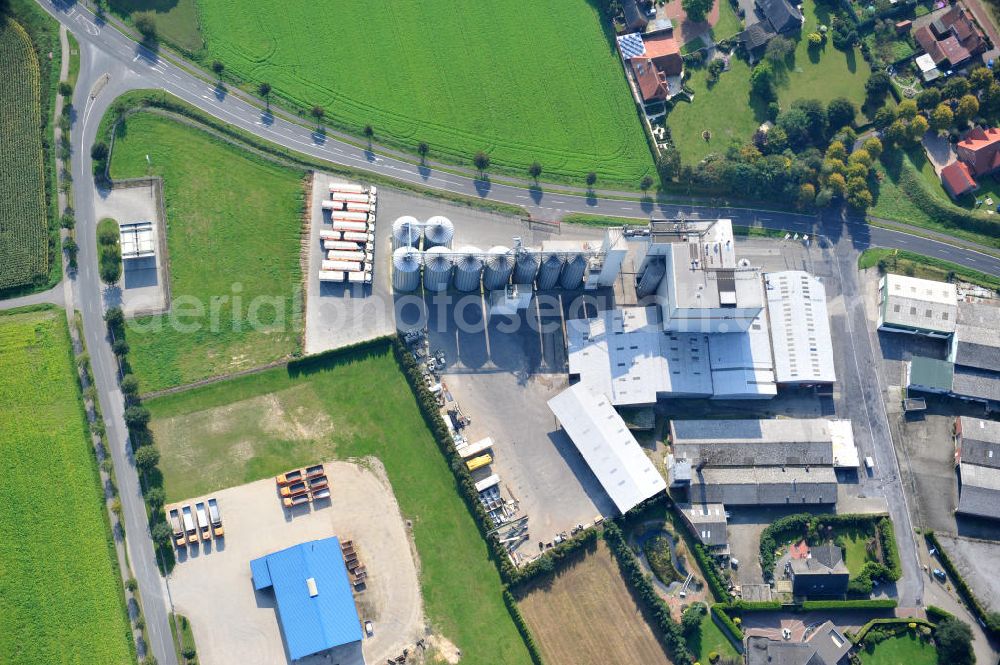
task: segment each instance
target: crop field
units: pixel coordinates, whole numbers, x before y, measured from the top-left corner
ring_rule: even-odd
[[[582,560],[563,569],[551,583],[535,588],[519,600],[519,608],[548,665],[562,665],[595,662],[595,655],[600,653],[600,663],[643,663],[647,665],[666,665],[670,663],[652,629],[646,621],[620,574],[617,565],[603,541],[599,540],[596,551],[588,554]]]
[[[0,204],[0,291],[29,284],[47,275],[49,268],[48,243],[48,221],[46,205],[43,148],[39,129],[42,123],[40,103],[40,80],[39,65],[29,37],[23,28],[14,20],[0,16],[0,77],[4,82],[0,89]]]
[[[199,129],[154,114],[142,113],[130,116],[116,141],[110,169],[114,178],[145,176],[149,169],[163,177],[171,283],[172,313],[141,318],[131,322],[126,334],[131,348],[129,359],[146,392],[257,366],[289,356],[300,344],[302,326],[299,252],[303,198],[302,172],[277,165],[231,145]]]
[[[603,27],[594,2],[545,3],[517,0],[500,3],[443,0],[409,3],[382,0],[342,2],[322,8],[304,0],[262,0],[250,4],[236,0],[198,0],[205,63],[218,59],[253,90],[260,81],[270,82],[275,94],[301,107],[323,106],[327,121],[359,135],[363,125],[372,124],[376,141],[413,150],[420,141],[430,144],[430,157],[467,163],[478,150],[488,151],[495,166],[509,167],[522,175],[536,159],[543,167],[543,178],[554,176],[580,180],[593,169],[603,182],[618,181],[635,188],[644,174],[653,172],[652,158],[609,33]]]
[[[377,457],[383,464],[404,517],[412,521],[426,613],[431,626],[461,648],[463,665],[527,665],[531,660],[502,600],[501,581],[471,515],[456,491],[454,478],[418,410],[417,403],[387,344],[337,360],[328,358],[300,363],[297,370],[275,369],[145,401],[152,414],[151,429],[161,455],[160,464],[169,501],[255,480],[319,460]]]
[[[133,662],[121,588],[115,569],[98,474],[86,428],[64,311],[56,309],[0,315],[0,413],[4,413],[0,442],[0,560],[0,662],[13,665],[35,663],[59,664],[98,663],[116,665]]]

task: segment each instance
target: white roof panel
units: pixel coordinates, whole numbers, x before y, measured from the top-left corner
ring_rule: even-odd
[[[579,383],[568,388],[548,401],[548,405],[620,512],[624,513],[642,501],[666,489],[666,482],[647,457],[607,397],[593,393],[586,385]]]
[[[766,274],[765,278],[776,380],[779,384],[792,383],[832,383],[836,380],[833,359],[832,341],[826,299],[825,288],[819,279],[803,271],[784,271]]]

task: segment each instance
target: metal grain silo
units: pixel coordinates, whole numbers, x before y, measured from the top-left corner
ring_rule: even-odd
[[[396,219],[393,223],[392,227],[393,249],[409,246],[412,247],[418,247],[422,236],[422,227],[417,219],[411,216],[403,216]]]
[[[419,250],[408,246],[402,246],[393,251],[393,286],[395,291],[404,292],[410,292],[416,290],[420,284],[420,269],[422,261],[422,256]]]
[[[651,260],[640,278],[636,288],[636,297],[641,298],[647,296],[655,292],[663,278],[665,274],[665,262],[662,260]]]
[[[436,246],[425,252],[424,257],[423,280],[424,288],[428,291],[438,292],[447,290],[451,280],[454,263],[454,258],[450,248],[442,246]]]
[[[492,290],[504,289],[509,281],[515,264],[515,258],[511,249],[504,246],[494,246],[488,251],[483,276],[483,285],[485,289]]]
[[[480,256],[482,251],[474,247],[463,247],[455,252],[454,285],[460,291],[469,292],[478,290],[483,269],[483,262]]]
[[[582,254],[576,254],[569,256],[560,276],[560,286],[565,289],[571,290],[580,288],[582,283],[587,266],[587,258]]]
[[[540,257],[540,267],[537,280],[537,288],[540,290],[549,290],[556,287],[565,261],[563,257],[556,253],[547,253]]]
[[[442,246],[451,247],[452,242],[454,235],[454,225],[449,219],[443,216],[434,216],[427,220],[424,229],[424,249],[427,250],[433,247]]]
[[[521,249],[516,252],[515,257],[516,261],[513,276],[514,283],[519,284],[529,284],[533,283],[538,272],[540,263],[540,255],[536,252]]]

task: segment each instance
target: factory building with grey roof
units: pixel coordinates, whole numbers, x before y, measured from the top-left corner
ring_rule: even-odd
[[[955,433],[956,458],[959,462],[960,482],[960,497],[957,512],[964,514],[995,519],[1000,518],[1000,511],[996,510],[1000,502],[1000,422],[962,416],[956,420]]]

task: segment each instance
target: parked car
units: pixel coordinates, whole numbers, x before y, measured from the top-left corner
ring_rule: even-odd
[[[367,619],[364,623],[365,632],[368,637],[372,637],[374,633],[373,622]]]
[[[945,582],[947,578],[945,573],[941,569],[935,568],[932,571],[932,575],[942,582]]]

